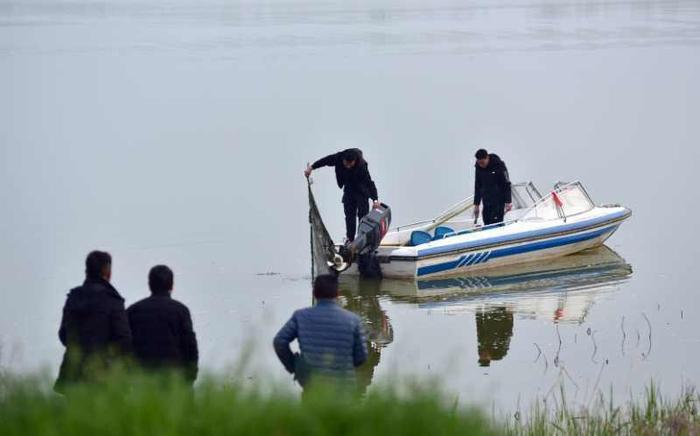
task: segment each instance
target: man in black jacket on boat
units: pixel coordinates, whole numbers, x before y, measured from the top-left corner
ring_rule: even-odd
[[[355,148],[351,148],[325,157],[308,166],[304,173],[308,178],[312,171],[321,167],[329,166],[335,168],[336,181],[339,187],[344,190],[343,199],[346,227],[346,236],[348,242],[354,241],[356,235],[357,221],[369,213],[369,199],[373,199],[373,207],[378,207],[379,203],[376,185],[372,179],[368,169],[368,163],[364,160],[362,150]]]
[[[477,218],[480,211],[480,206],[483,200],[483,210],[482,217],[485,225],[500,223],[504,221],[504,214],[512,209],[511,188],[511,184],[507,168],[504,162],[495,154],[489,154],[485,149],[479,149],[475,155],[476,160],[475,167],[474,213]]]

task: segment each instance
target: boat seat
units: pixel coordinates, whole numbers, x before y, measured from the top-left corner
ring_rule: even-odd
[[[448,235],[455,233],[453,229],[449,227],[443,226],[439,226],[435,228],[433,240],[437,240],[445,238]]]
[[[426,231],[416,230],[411,233],[410,242],[410,246],[415,246],[423,244],[432,241],[432,235]]]

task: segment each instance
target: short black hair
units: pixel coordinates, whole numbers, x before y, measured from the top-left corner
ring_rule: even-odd
[[[343,160],[346,161],[357,161],[359,158],[359,153],[357,149],[348,149],[343,152]]]
[[[475,158],[478,160],[484,159],[488,157],[488,152],[484,149],[479,149],[475,154]]]
[[[174,278],[173,272],[167,265],[157,265],[150,269],[148,281],[150,290],[154,294],[161,294],[166,293],[172,290]]]
[[[338,280],[335,275],[327,274],[317,276],[314,281],[313,288],[313,296],[317,299],[330,299],[338,297]]]
[[[92,279],[97,279],[102,278],[105,268],[110,267],[112,262],[112,259],[110,254],[106,252],[96,250],[89,253],[85,261],[86,269],[86,277]]]

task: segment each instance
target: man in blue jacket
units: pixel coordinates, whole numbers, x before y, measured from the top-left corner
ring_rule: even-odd
[[[276,335],[273,342],[275,352],[287,371],[306,389],[310,383],[329,383],[342,388],[353,389],[357,385],[355,369],[367,360],[366,342],[360,317],[337,305],[338,287],[337,277],[330,275],[320,275],[314,280],[313,293],[317,301],[315,306],[295,311],[291,318]],[[296,339],[301,353],[293,353],[290,348],[290,343]]]

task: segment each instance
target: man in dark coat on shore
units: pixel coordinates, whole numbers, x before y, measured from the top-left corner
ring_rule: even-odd
[[[477,218],[480,211],[480,205],[483,200],[483,210],[482,217],[485,225],[495,224],[503,222],[505,213],[512,209],[511,188],[511,184],[507,168],[504,162],[495,154],[489,154],[485,149],[479,149],[475,155],[476,160],[475,169],[474,214]]]
[[[149,275],[149,285],[152,295],[130,306],[127,311],[129,323],[133,334],[133,349],[136,360],[147,370],[162,370],[179,372],[189,384],[193,384],[196,379],[198,371],[198,346],[189,310],[185,305],[171,298],[174,280],[173,271],[165,265],[158,265],[151,269]]]
[[[82,285],[71,290],[64,307],[59,336],[66,349],[55,388],[56,392],[65,392],[65,387],[71,383],[99,381],[119,358],[123,357],[131,349],[131,334],[124,307],[124,300],[110,283],[112,258],[107,252],[93,251],[86,258],[86,279]]]
[[[334,275],[320,275],[314,281],[313,292],[317,302],[315,306],[295,311],[291,318],[276,335],[273,342],[275,352],[287,371],[306,389],[312,383],[325,382],[350,392],[357,391],[357,379],[355,369],[364,363],[367,358],[366,340],[360,317],[349,311],[344,309],[337,304],[338,290],[338,281]],[[291,353],[290,342],[298,340],[300,354]]]
[[[368,164],[363,157],[362,150],[355,148],[351,148],[325,157],[308,166],[304,173],[308,179],[313,170],[327,166],[334,167],[338,187],[344,190],[343,199],[344,210],[346,225],[346,234],[347,242],[351,242],[355,239],[358,220],[362,218],[369,213],[369,199],[373,199],[373,207],[379,207],[377,188],[368,170]]]

